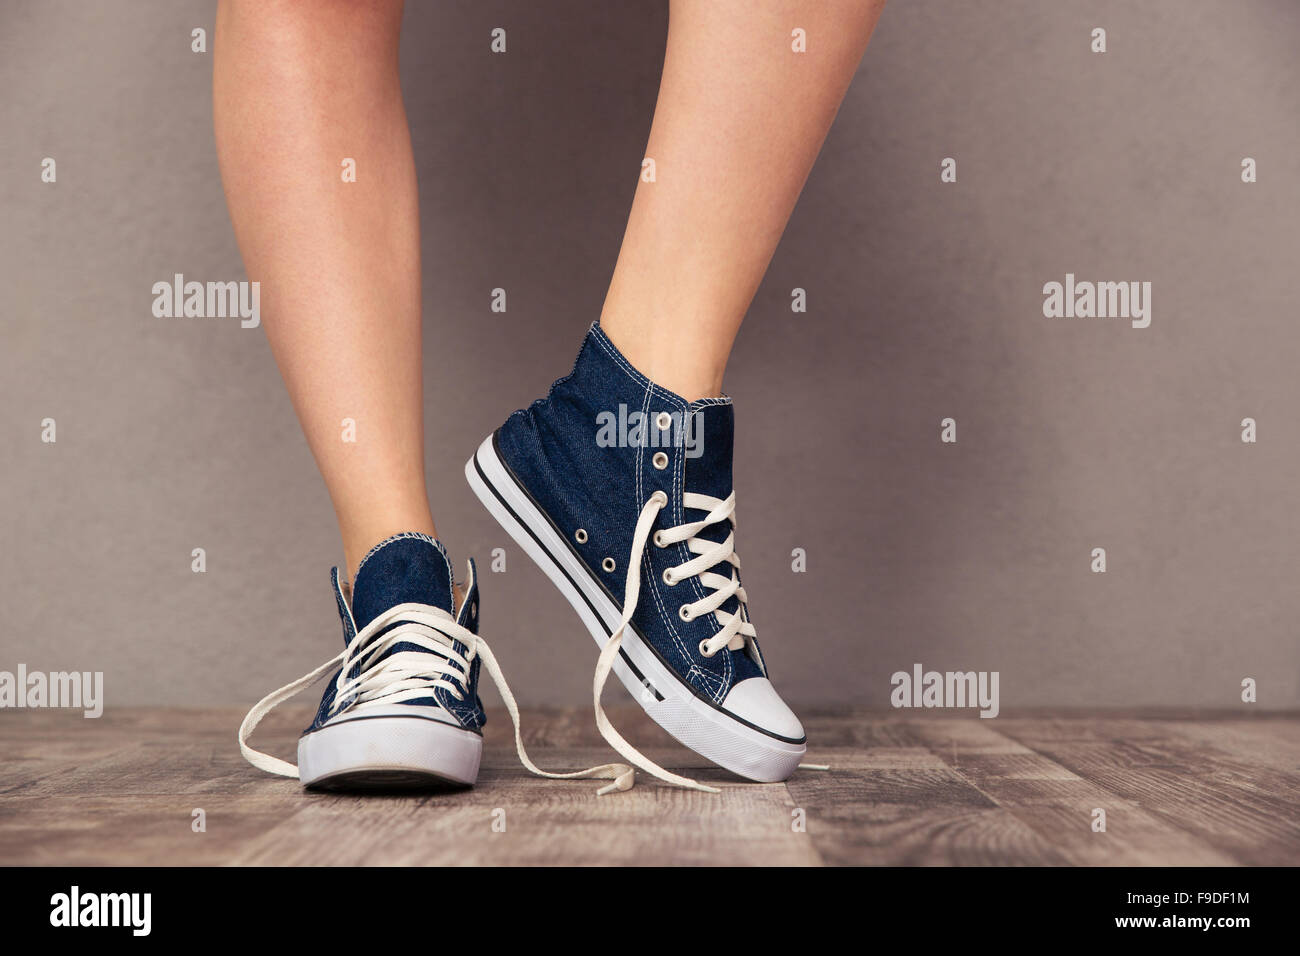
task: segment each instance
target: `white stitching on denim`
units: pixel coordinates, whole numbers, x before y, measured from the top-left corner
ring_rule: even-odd
[[[477,696],[477,683],[472,677],[476,661],[471,663],[463,681],[466,691],[464,700],[460,701],[449,700],[450,706],[444,705],[463,726],[472,729],[478,726],[480,714],[478,708],[473,699]],[[477,601],[477,575],[471,560],[469,574],[465,582],[465,598],[457,616],[457,622],[468,629],[470,621],[469,607],[472,601]],[[453,581],[452,599],[454,604],[455,597]]]
[[[713,686],[722,680],[718,676],[702,669],[696,665],[692,663],[688,679],[692,676],[697,676],[704,682],[706,686]],[[712,695],[716,701],[719,697],[726,686],[723,682],[717,689],[712,691]]]
[[[682,397],[652,382],[627,361],[597,323],[593,323],[588,333],[621,369],[640,387],[648,387],[657,395],[674,404],[685,406],[686,411],[705,405],[734,405],[732,396],[707,397],[688,402]]]
[[[635,478],[632,508],[634,514],[638,513],[644,504],[642,475],[645,447],[643,442],[637,448],[634,460],[634,470]],[[649,402],[649,392],[647,391],[643,397],[641,410],[648,408]]]
[[[412,538],[425,541],[433,545],[439,550],[449,567],[450,563],[446,550],[440,541],[427,534],[415,532],[403,532],[391,536],[378,543],[368,551],[359,564],[353,577],[354,581],[371,556],[385,546],[397,540]]]
[[[660,593],[658,577],[654,575],[648,552],[643,555],[643,565],[642,572],[648,584],[661,618],[666,625],[674,644],[686,662],[691,663],[692,659],[686,650],[685,645],[677,631],[674,624],[675,615],[668,614],[665,604]]]
[[[667,607],[660,590],[660,579],[654,573],[649,550],[643,554],[643,567],[642,572],[645,576],[649,590],[653,597],[662,621],[666,626],[676,648],[686,663],[694,666],[694,660],[675,625],[676,615],[667,613]],[[679,491],[678,479],[684,467],[684,457],[678,456],[683,464],[683,468],[674,467],[672,488],[674,497],[669,503],[670,513],[675,519],[674,523],[678,524],[683,523],[684,518]],[[686,545],[678,545],[679,549],[684,549]],[[638,480],[642,470],[638,469]]]
[[[765,660],[761,651],[757,637],[750,642],[758,659],[757,662],[763,676],[768,677],[766,667]],[[747,622],[752,623],[749,619],[748,610],[746,607],[745,618]]]
[[[687,405],[685,399],[655,384],[632,366],[618,351],[602,330],[593,327],[593,331],[599,333],[593,338],[616,364],[640,387],[648,390],[665,401],[677,406]],[[648,402],[645,408],[649,407]]]
[[[357,630],[349,601],[342,594],[341,581],[337,566],[332,571],[332,583],[336,598],[336,602],[347,612],[347,619],[344,623],[350,627],[347,639],[348,643],[355,637]]]
[[[471,679],[473,668],[472,662],[466,672],[461,682],[465,689],[464,699],[458,701],[452,696],[451,692],[444,688],[434,688],[435,700],[464,727],[469,728],[473,726],[468,720],[469,717],[476,717],[476,708],[471,698],[476,695],[476,687]],[[460,641],[454,641],[454,645],[463,648],[459,653],[466,654],[470,649]]]
[[[659,595],[649,550],[642,554],[642,566],[639,570],[649,584],[649,589],[654,596],[662,619],[668,620],[663,603]],[[646,443],[642,443],[637,450],[635,474],[636,478],[636,501],[638,509],[643,506],[639,503],[645,501],[643,475],[646,447]],[[640,409],[644,418],[650,406],[651,392],[650,388],[646,387]],[[681,648],[682,646],[669,621],[670,632],[674,642]],[[650,384],[647,379],[646,386]]]

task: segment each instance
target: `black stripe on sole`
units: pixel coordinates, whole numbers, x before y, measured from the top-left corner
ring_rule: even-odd
[[[612,637],[612,633],[605,624],[603,617],[592,604],[585,592],[573,579],[565,567],[556,560],[550,550],[531,528],[503,497],[486,475],[478,459],[477,450],[473,459],[476,470],[484,484],[515,520],[532,538],[583,599],[606,634],[607,638]],[[651,692],[657,701],[663,701],[664,697],[635,665],[624,649],[620,647],[618,652],[623,661],[640,682],[643,687]],[[498,460],[525,494],[528,493],[498,454]],[[538,505],[538,511],[550,520]],[[494,432],[493,438],[495,450],[496,436]],[[536,501],[529,496],[536,506]]]
[[[484,484],[521,527],[523,527],[584,600],[609,637],[611,633],[586,594],[546,545],[503,497],[484,472],[476,450],[473,459],[474,467]],[[501,454],[497,429],[492,436],[492,446],[498,462],[517,487],[551,526],[560,540],[564,542],[580,565],[586,569],[590,579],[606,593],[615,607],[620,606],[603,582],[588,569],[584,560],[577,554],[546,511],[522,483]],[[690,691],[693,696],[727,718],[775,740],[795,745],[806,744],[806,736],[797,739],[781,736],[741,718],[719,706],[687,682],[678,680],[680,685]],[[621,646],[618,653],[643,686],[651,690],[660,702],[665,698],[648,682]],[[655,646],[647,639],[633,621],[628,623],[641,641],[642,645],[655,655],[669,672],[676,672]]]

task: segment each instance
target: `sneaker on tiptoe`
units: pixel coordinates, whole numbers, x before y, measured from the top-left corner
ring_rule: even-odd
[[[488,510],[565,595],[601,648],[595,683],[596,720],[607,741],[629,761],[669,782],[708,790],[691,780],[665,771],[628,744],[610,724],[601,707],[600,690],[611,668],[650,716],[679,741],[724,768],[756,781],[781,781],[793,774],[806,750],[804,728],[770,683],[749,615],[734,544],[736,498],[732,486],[733,407],[730,398],[707,398],[691,402],[648,380],[625,359],[596,323],[592,325],[571,374],[555,383],[547,397],[516,413],[480,446],[465,468],[469,483]]]
[[[600,792],[632,787],[632,770],[618,763],[569,774],[548,773],[537,768],[524,750],[517,705],[487,642],[478,636],[479,595],[474,562],[470,559],[461,602],[457,609],[451,566],[441,542],[421,533],[402,533],[380,543],[361,561],[351,588],[333,568],[331,578],[344,633],[345,650],[304,677],[271,693],[250,710],[239,730],[240,751],[255,767],[280,775],[300,778],[304,786],[343,789],[380,789],[475,784],[480,761],[485,714],[477,692],[480,664],[487,668],[514,722],[516,745],[521,762],[536,775],[557,778],[597,778],[614,780]],[[253,749],[246,741],[268,711],[333,671],[315,718],[298,740],[298,766]]]

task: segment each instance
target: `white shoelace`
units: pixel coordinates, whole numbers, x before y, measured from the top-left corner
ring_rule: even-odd
[[[404,604],[387,610],[358,633],[347,649],[309,674],[269,694],[249,711],[238,733],[241,751],[251,764],[269,772],[297,778],[296,766],[248,747],[247,738],[269,711],[341,665],[332,712],[429,696],[433,688],[442,687],[463,700],[461,687],[475,656],[480,656],[500,693],[514,725],[517,750],[521,763],[536,775],[556,779],[592,778],[613,780],[598,790],[598,795],[633,788],[633,767],[622,764],[607,764],[576,772],[554,773],[541,770],[530,759],[523,744],[518,706],[486,641],[454,621],[446,612],[426,605]],[[665,583],[672,585],[696,576],[708,593],[701,599],[684,605],[679,613],[688,621],[711,612],[721,626],[716,635],[700,643],[700,653],[710,658],[724,648],[740,651],[757,632],[746,618],[747,596],[736,575],[741,563],[734,550],[735,492],[725,499],[688,492],[683,494],[683,506],[707,512],[703,519],[656,531],[653,540],[661,548],[684,542],[695,557],[665,570]],[[637,750],[616,730],[603,709],[601,695],[639,601],[642,557],[653,523],[668,501],[665,493],[657,490],[643,507],[635,527],[627,569],[622,619],[599,655],[592,684],[596,725],[609,745],[633,765],[669,784],[710,793],[721,791],[665,769]],[[699,531],[727,520],[732,527],[725,541],[716,542],[698,537]],[[434,653],[404,651],[375,662],[385,649],[402,642],[414,643]],[[709,570],[721,563],[732,565],[730,578]],[[374,634],[395,621],[402,621],[378,641],[371,641]],[[720,609],[733,595],[739,601],[735,614]],[[453,640],[471,649],[465,657],[455,652]],[[357,678],[346,678],[357,663],[363,666]],[[810,769],[826,769],[823,765],[799,764]]]
[[[237,735],[243,756],[255,767],[274,774],[298,778],[296,765],[251,748],[246,741],[260,722],[271,710],[325,676],[333,667],[341,667],[330,714],[428,697],[436,687],[446,689],[459,700],[463,700],[465,683],[474,657],[480,657],[503,699],[514,726],[517,750],[521,763],[536,776],[557,779],[604,779],[613,781],[598,790],[598,794],[633,788],[634,768],[621,764],[606,764],[576,772],[556,773],[540,770],[528,756],[522,738],[519,709],[495,657],[484,640],[456,622],[444,611],[433,606],[407,603],[388,609],[363,628],[343,651],[308,674],[266,696],[248,712]],[[377,661],[384,651],[399,643],[412,643],[426,651],[401,651]],[[377,640],[374,635],[395,622],[400,622]],[[463,656],[456,651],[454,641],[469,649]],[[359,664],[360,670],[355,678],[347,677]]]
[[[747,596],[737,577],[740,561],[734,550],[736,496],[734,491],[725,499],[697,493],[683,492],[683,507],[708,512],[704,518],[654,532],[655,545],[664,548],[683,541],[696,557],[665,570],[664,582],[671,586],[696,575],[708,593],[700,600],[683,605],[679,612],[687,622],[712,612],[721,626],[716,635],[699,643],[702,656],[711,657],[723,649],[742,650],[747,639],[756,637],[756,630],[747,618]],[[597,725],[606,741],[628,761],[667,783],[710,793],[721,791],[666,770],[639,752],[618,733],[603,710],[600,696],[639,600],[641,564],[650,528],[668,501],[665,493],[657,490],[643,507],[634,530],[625,586],[624,611],[619,625],[602,650],[594,677],[594,703]],[[698,537],[699,531],[724,521],[731,523],[726,540],[717,542]],[[732,565],[730,578],[708,570],[722,562]],[[720,609],[734,595],[739,600],[735,614]],[[828,764],[799,763],[800,769],[829,770]]]
[[[683,542],[696,557],[666,570],[664,581],[671,586],[696,575],[708,593],[700,600],[684,605],[679,613],[687,621],[712,612],[721,627],[716,635],[700,643],[700,653],[709,658],[723,648],[740,651],[745,645],[745,639],[757,636],[754,627],[745,617],[746,596],[736,573],[741,564],[734,550],[735,491],[725,500],[706,495],[684,492],[683,506],[707,512],[705,518],[655,532],[654,541],[660,548]],[[623,614],[619,625],[601,651],[594,677],[594,702],[597,725],[606,741],[628,761],[663,781],[687,788],[716,794],[719,790],[666,770],[639,752],[618,733],[603,710],[600,696],[639,601],[642,556],[653,522],[668,502],[665,492],[656,491],[643,507],[634,530],[626,578]],[[732,526],[727,538],[721,543],[698,537],[700,530],[725,520]],[[732,565],[730,578],[708,570],[721,562]],[[721,610],[721,605],[735,595],[739,605],[735,614]]]

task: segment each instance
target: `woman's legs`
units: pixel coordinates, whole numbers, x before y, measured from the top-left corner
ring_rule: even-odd
[[[722,375],[737,332],[878,19],[885,0],[671,0],[667,55],[646,156],[656,162],[656,181],[640,182],[600,322],[606,333],[641,372],[689,400],[721,394]],[[806,53],[792,50],[795,28],[806,31]]]
[[[221,0],[217,15],[214,57],[214,113],[218,156],[232,220],[250,279],[260,282],[267,336],[336,511],[350,573],[369,548],[396,532],[414,531],[436,536],[424,480],[423,449],[420,261],[416,176],[397,68],[401,0],[317,0],[305,4],[266,0]],[[344,159],[355,160],[355,182],[343,181]],[[354,441],[344,428],[347,418],[354,422]]]

